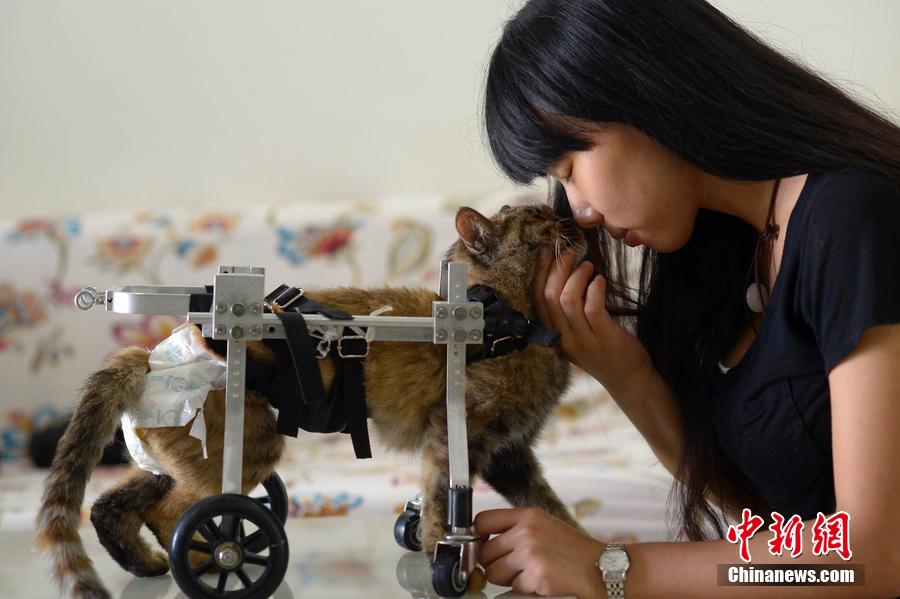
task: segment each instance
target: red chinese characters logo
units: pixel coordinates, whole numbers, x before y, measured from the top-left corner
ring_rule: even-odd
[[[843,560],[850,560],[852,556],[850,545],[849,514],[843,510],[827,517],[820,512],[811,527],[813,548],[813,555],[823,556],[834,550]],[[769,553],[774,556],[780,556],[788,550],[792,559],[803,554],[803,539],[802,535],[805,525],[800,516],[795,514],[788,520],[778,512],[771,512],[772,522],[768,528],[773,534],[768,543]],[[751,562],[749,542],[764,523],[763,518],[752,514],[751,510],[744,508],[742,512],[742,518],[739,524],[729,526],[725,537],[730,543],[740,543],[740,558],[746,562]]]
[[[740,543],[740,556],[743,561],[750,562],[751,558],[749,547],[749,541],[764,523],[764,519],[759,516],[753,515],[749,509],[745,508],[742,511],[742,522],[738,525],[730,525],[726,534],[726,539],[732,543]]]
[[[828,517],[819,512],[812,527],[813,539],[813,555],[825,555],[831,551],[835,551],[843,560],[849,560],[852,556],[849,537],[849,514],[841,510]]]
[[[768,544],[770,554],[780,556],[785,550],[789,550],[791,557],[796,557],[802,554],[803,549],[802,532],[804,528],[804,524],[799,515],[793,515],[785,524],[785,519],[779,512],[772,512],[773,523],[768,527],[773,533],[773,538],[769,540]]]

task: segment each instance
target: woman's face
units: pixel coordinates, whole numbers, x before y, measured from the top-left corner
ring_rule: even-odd
[[[646,245],[661,252],[675,251],[684,245],[691,235],[702,192],[702,180],[700,172],[638,130],[622,123],[610,123],[592,133],[593,148],[587,150],[567,153],[547,172],[562,182],[577,223],[584,229],[602,225],[613,237],[622,238],[631,246]]]

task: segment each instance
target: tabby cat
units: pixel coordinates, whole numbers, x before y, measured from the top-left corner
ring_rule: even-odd
[[[471,364],[467,369],[466,410],[471,474],[480,476],[513,505],[538,507],[573,525],[578,526],[544,478],[531,445],[571,381],[568,361],[555,349],[529,344],[524,350]],[[156,475],[135,466],[92,505],[91,518],[101,543],[123,568],[139,576],[158,576],[168,571],[166,554],[149,546],[138,533],[144,523],[166,549],[175,525],[185,510],[201,499],[221,492],[224,392],[211,391],[205,405],[208,457],[204,460],[198,440],[187,435],[190,427],[140,429],[143,441],[168,474]],[[37,521],[37,546],[48,560],[55,580],[66,597],[109,597],[86,554],[78,532],[80,510],[87,481],[105,446],[113,437],[122,413],[139,402],[148,368],[148,350],[130,346],[113,354],[102,369],[87,378],[74,418],[60,442],[48,476]],[[430,552],[444,533],[448,480],[445,383],[446,349],[443,345],[375,341],[365,362],[365,386],[369,416],[383,445],[391,449],[419,453],[423,462],[423,510],[421,527],[424,550]],[[455,217],[459,237],[444,257],[468,263],[469,285],[484,284],[494,289],[505,305],[535,319],[531,292],[538,252],[543,246],[584,256],[584,236],[572,220],[560,220],[548,206],[504,207],[491,219],[470,208],[461,208]],[[276,416],[264,395],[246,391],[242,491],[247,493],[271,474],[284,450],[284,438],[276,432]],[[424,289],[382,287],[373,289],[332,288],[306,294],[315,301],[354,314],[367,314],[387,303],[395,316],[430,316],[437,293]],[[274,364],[272,353],[262,342],[250,342],[247,349],[249,357],[262,364]],[[318,361],[327,391],[335,372],[330,360]]]

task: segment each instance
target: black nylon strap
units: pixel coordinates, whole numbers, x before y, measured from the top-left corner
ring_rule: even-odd
[[[468,301],[480,301],[484,308],[484,327],[483,344],[478,353],[467,355],[467,365],[482,360],[501,356],[524,349],[530,343],[550,347],[561,337],[560,333],[544,328],[535,321],[529,320],[521,313],[511,308],[504,306],[498,295],[489,287],[482,285],[474,285],[467,292]]]
[[[332,348],[330,356],[335,366],[336,372],[330,395],[332,403],[346,408],[346,425],[342,432],[350,434],[356,459],[368,459],[372,457],[367,425],[368,415],[365,394],[364,367],[361,358],[339,358],[336,348]]]
[[[191,294],[189,297],[189,303],[188,312],[208,312],[212,310],[213,294],[213,286],[207,284],[205,294]]]
[[[297,437],[299,427],[317,432],[326,428],[330,415],[330,410],[321,378],[315,350],[302,314],[291,311],[286,311],[276,314],[284,326],[288,350],[290,351],[291,365],[297,384],[297,394],[299,401],[283,401],[279,408],[278,433]]]
[[[367,342],[363,339],[344,339],[341,344],[333,344],[329,354],[335,366],[335,375],[330,392],[326,398],[315,350],[302,314],[319,313],[333,319],[353,319],[351,314],[316,302],[302,295],[302,290],[282,284],[265,298],[267,302],[274,302],[279,306],[288,306],[277,314],[284,326],[297,386],[295,393],[281,396],[277,432],[296,437],[298,428],[311,432],[342,432],[350,434],[356,456],[360,459],[372,458],[367,426],[367,410],[365,398],[363,358],[340,357],[338,346],[344,355],[361,356],[367,353]],[[301,401],[290,401],[290,397],[299,397]]]

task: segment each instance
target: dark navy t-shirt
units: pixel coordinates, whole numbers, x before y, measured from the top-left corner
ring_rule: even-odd
[[[780,268],[757,336],[735,368],[717,372],[711,386],[715,436],[720,447],[748,481],[753,491],[786,518],[798,513],[803,519],[815,518],[817,512],[830,513],[836,508],[832,464],[830,401],[827,373],[856,346],[863,331],[877,324],[900,323],[900,186],[883,175],[852,169],[844,169],[809,175],[789,219]],[[857,409],[865,410],[866,397],[859,396]]]

